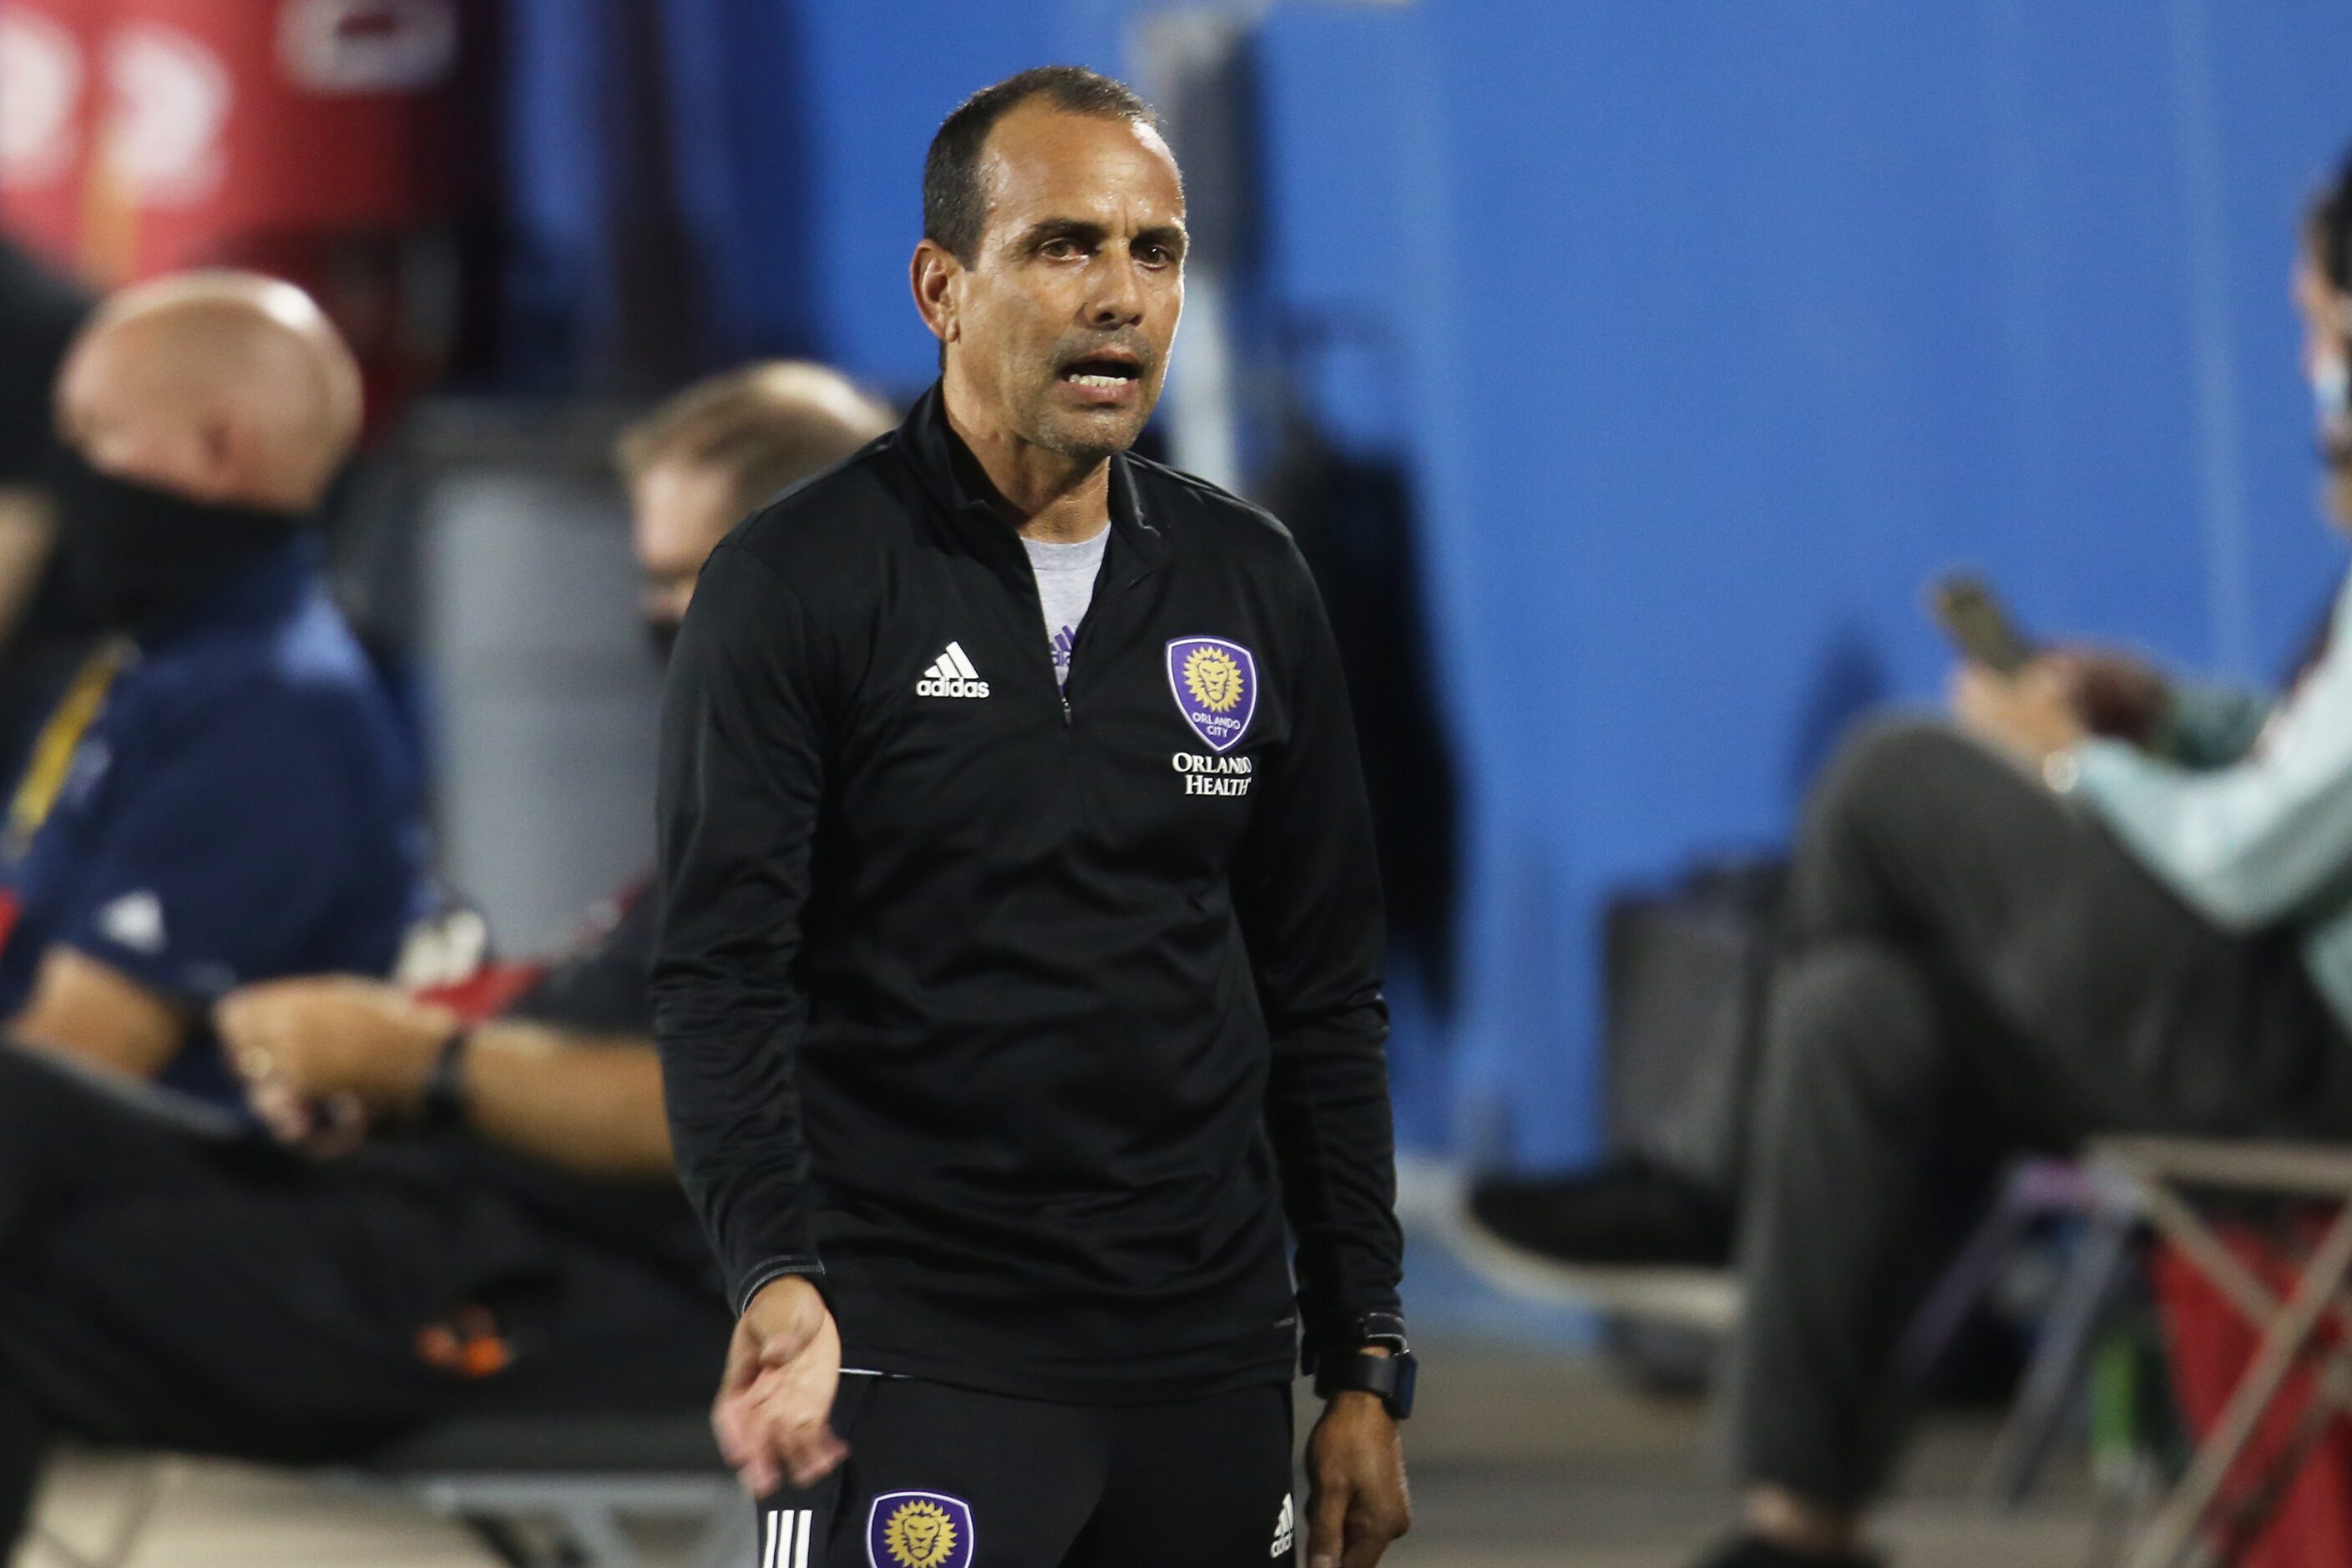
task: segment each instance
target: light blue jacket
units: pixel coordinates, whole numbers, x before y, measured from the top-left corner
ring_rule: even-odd
[[[2110,740],[2092,740],[2074,749],[2079,772],[2072,793],[2182,898],[2223,929],[2245,932],[2285,923],[2298,929],[2305,963],[2338,1020],[2352,1029],[2352,578],[2333,608],[2329,650],[2283,703],[2250,693],[2195,689],[2177,690],[2163,739],[2151,752]]]

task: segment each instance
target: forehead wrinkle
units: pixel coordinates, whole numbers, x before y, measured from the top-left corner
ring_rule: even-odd
[[[1111,231],[1131,233],[1155,220],[1135,220],[1131,209],[1139,202],[1160,205],[1151,195],[1137,188],[1164,177],[1171,190],[1171,221],[1181,224],[1185,212],[1181,174],[1163,138],[1149,125],[1070,113],[1046,105],[1024,105],[1008,113],[990,134],[981,159],[980,182],[983,195],[982,235],[1039,211],[1048,216],[1030,218],[1021,228],[1065,217],[1097,222]],[[1124,128],[1127,136],[1088,135],[1067,138],[1059,148],[1034,145],[1047,117],[1080,121],[1090,127]],[[1007,210],[1005,187],[1016,166],[1016,152],[1023,168],[1034,172],[1033,193],[1020,209]]]

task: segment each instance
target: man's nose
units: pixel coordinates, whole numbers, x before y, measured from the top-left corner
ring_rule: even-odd
[[[1087,325],[1098,328],[1132,325],[1142,321],[1145,296],[1135,262],[1122,252],[1106,254],[1094,270],[1094,287],[1090,289],[1085,315]]]

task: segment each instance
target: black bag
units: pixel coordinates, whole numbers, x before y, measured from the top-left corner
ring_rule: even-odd
[[[1700,867],[1668,890],[1629,893],[1611,900],[1604,923],[1604,1133],[1612,1155],[1636,1155],[1711,1188],[1736,1205],[1747,1158],[1763,994],[1788,869],[1782,859],[1758,859]],[[1612,1358],[1639,1385],[1660,1394],[1696,1394],[1710,1385],[1726,1348],[1717,1337],[1679,1324],[1613,1315],[1603,1322],[1603,1343]]]
[[[1611,1153],[1639,1153],[1735,1196],[1747,1146],[1747,1121],[1760,1028],[1759,1015],[1788,867],[1780,859],[1754,859],[1698,868],[1668,891],[1624,894],[1612,900],[1605,917],[1604,1131]]]

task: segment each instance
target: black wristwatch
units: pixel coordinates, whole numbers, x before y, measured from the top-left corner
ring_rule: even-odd
[[[1393,1420],[1406,1420],[1412,1413],[1417,1373],[1417,1358],[1400,1342],[1386,1355],[1371,1353],[1369,1350],[1325,1353],[1318,1357],[1313,1382],[1318,1394],[1327,1399],[1342,1391],[1370,1392],[1379,1397]]]
[[[466,1058],[472,1046],[472,1032],[460,1027],[441,1046],[426,1080],[417,1117],[417,1129],[428,1132],[451,1132],[464,1130],[468,1121],[468,1106],[464,1077]]]

